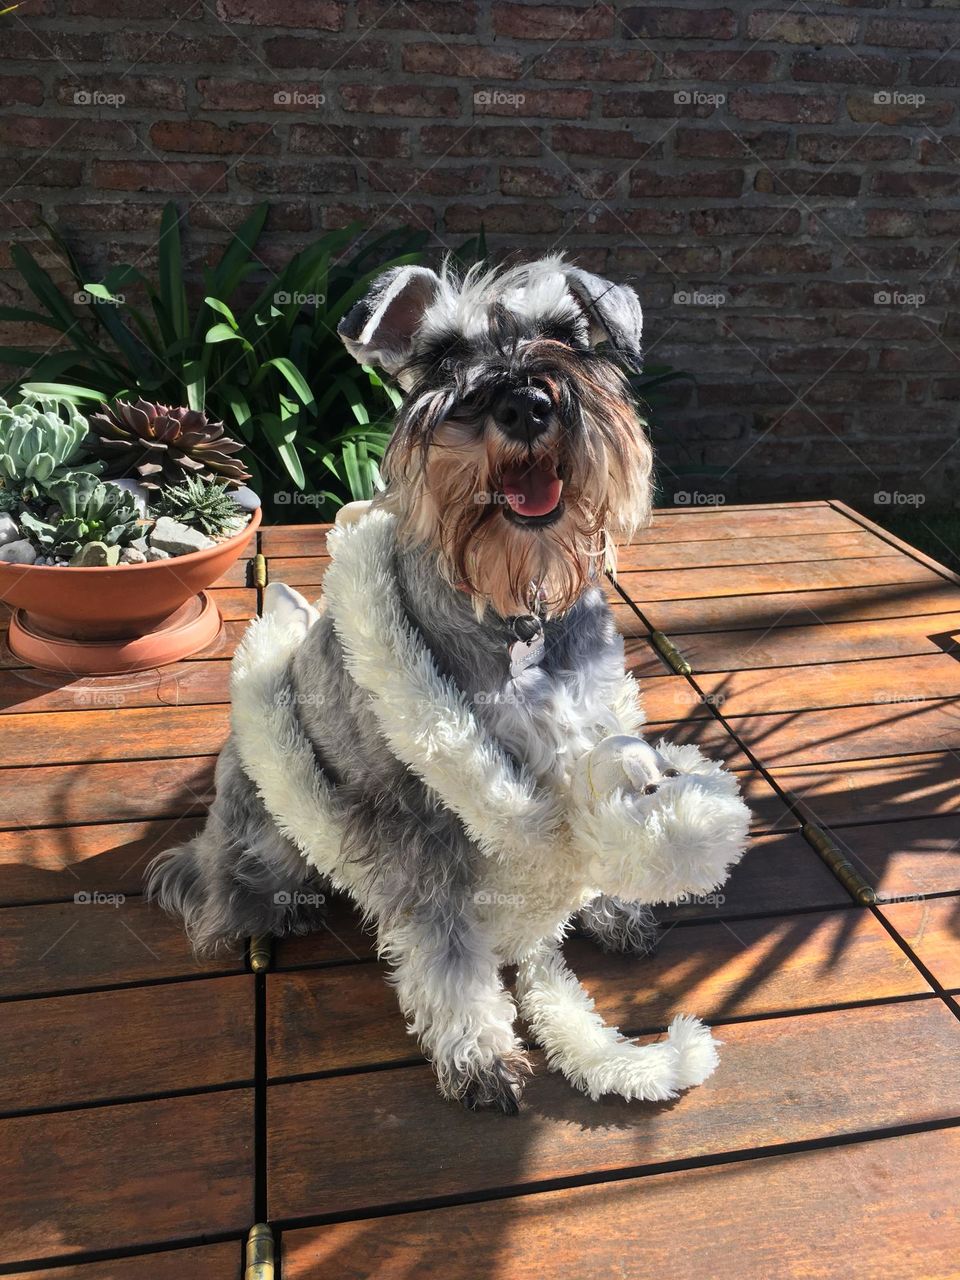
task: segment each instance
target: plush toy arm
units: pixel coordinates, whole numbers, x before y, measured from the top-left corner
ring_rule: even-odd
[[[590,877],[604,893],[631,901],[672,902],[686,895],[706,895],[721,885],[745,849],[750,815],[739,794],[737,779],[716,762],[709,761],[693,746],[676,746],[660,740],[656,748],[640,739],[620,736],[604,740],[580,762],[572,783],[569,819],[574,841],[591,856]]]
[[[665,1041],[642,1046],[625,1039],[616,1028],[605,1024],[595,1010],[593,1001],[566,964],[558,947],[544,945],[518,965],[517,990],[520,1008],[530,1025],[535,1039],[545,1050],[549,1067],[560,1071],[574,1085],[595,1100],[604,1094],[616,1094],[628,1100],[660,1101],[675,1097],[679,1091],[700,1083],[712,1073],[718,1062],[716,1044],[707,1028],[696,1018],[679,1014],[672,1022]]]

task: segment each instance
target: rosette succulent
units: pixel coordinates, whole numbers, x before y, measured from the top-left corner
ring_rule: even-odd
[[[94,474],[102,469],[102,463],[86,460],[85,442],[88,435],[87,420],[68,402],[40,396],[30,396],[25,402],[10,406],[0,397],[0,481],[4,495],[0,509],[13,510],[19,503],[33,500],[52,483],[77,471]],[[61,411],[69,415],[65,421]]]
[[[158,515],[166,516],[197,529],[214,538],[238,531],[244,522],[244,516],[230,495],[224,481],[208,482],[195,476],[188,476],[182,484],[162,490],[155,509]]]
[[[226,434],[222,422],[211,422],[202,411],[153,403],[141,399],[133,404],[119,400],[90,417],[91,438],[87,443],[93,454],[107,463],[107,476],[135,476],[146,488],[154,490],[181,482],[188,474],[209,481],[221,479],[229,486],[238,486],[251,477],[236,456],[244,446]]]
[[[18,517],[21,527],[43,554],[69,560],[85,545],[91,542],[102,542],[108,547],[127,545],[139,535],[139,515],[133,495],[88,473],[76,472],[69,477],[45,484],[45,492],[59,508],[60,514],[51,519],[43,519],[26,510]]]

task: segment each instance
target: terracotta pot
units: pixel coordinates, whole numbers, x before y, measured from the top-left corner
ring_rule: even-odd
[[[201,593],[224,574],[237,559],[262,521],[259,508],[242,531],[206,550],[143,564],[91,567],[24,566],[0,562],[0,601],[15,609],[8,640],[12,651],[31,665],[78,674],[104,674],[143,669],[182,659],[213,641],[222,623],[212,599]]]

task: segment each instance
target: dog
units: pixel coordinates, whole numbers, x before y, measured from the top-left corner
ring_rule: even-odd
[[[650,518],[652,452],[627,379],[641,364],[642,309],[635,291],[551,257],[498,270],[407,267],[385,270],[339,323],[347,350],[399,387],[403,399],[383,462],[385,487],[358,523],[334,530],[322,604],[316,609],[284,586],[267,587],[265,609],[233,662],[233,731],[217,763],[215,800],[201,835],[155,859],[148,870],[147,895],[181,918],[201,953],[255,935],[306,932],[322,923],[318,905],[331,885],[350,894],[373,926],[408,1026],[433,1066],[441,1095],[470,1107],[517,1112],[530,1063],[515,1026],[518,1007],[553,1066],[590,1095],[662,1100],[706,1078],[718,1062],[714,1041],[696,1018],[676,1017],[665,1040],[639,1047],[603,1023],[564,960],[559,943],[574,924],[608,951],[649,954],[658,928],[650,904],[716,888],[744,849],[747,815],[733,778],[690,746],[645,743],[636,733],[644,718],[601,585],[615,549]],[[504,987],[502,969],[517,965],[516,994]]]

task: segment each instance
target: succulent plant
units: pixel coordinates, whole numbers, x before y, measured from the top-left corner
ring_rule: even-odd
[[[88,473],[75,471],[69,477],[44,485],[45,491],[60,508],[60,515],[54,519],[42,519],[29,511],[24,511],[19,518],[20,525],[44,554],[70,560],[85,545],[91,542],[101,542],[109,546],[125,546],[139,535],[139,515],[133,495]]]
[[[209,481],[220,478],[230,485],[240,485],[251,477],[236,456],[244,446],[226,434],[222,423],[209,421],[204,412],[183,407],[170,407],[140,399],[135,404],[118,400],[90,417],[91,439],[87,442],[94,455],[106,461],[108,476],[135,476],[147,489],[158,489],[165,485],[176,484],[191,474]]]
[[[15,504],[32,500],[52,482],[76,472],[96,473],[102,470],[102,463],[86,460],[84,444],[89,432],[86,420],[69,402],[31,394],[24,402],[12,406],[0,397],[0,477],[4,492],[3,507],[9,510]],[[68,421],[61,416],[61,408],[68,414]]]
[[[194,476],[188,476],[182,484],[162,489],[156,505],[157,514],[170,517],[179,522],[200,530],[209,537],[218,537],[238,531],[244,520],[244,514],[231,497],[224,481],[209,482]]]

